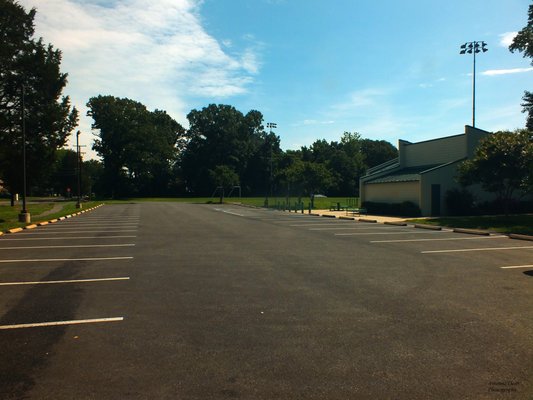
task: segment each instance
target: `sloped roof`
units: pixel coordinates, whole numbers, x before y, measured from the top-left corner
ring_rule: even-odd
[[[441,165],[442,164],[433,164],[431,165],[417,166],[404,168],[394,171],[390,174],[373,179],[365,182],[366,184],[381,183],[405,182],[414,181],[420,181],[420,174],[428,170],[432,169]]]

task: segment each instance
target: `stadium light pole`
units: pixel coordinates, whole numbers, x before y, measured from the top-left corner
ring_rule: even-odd
[[[272,191],[273,171],[273,143],[271,143],[270,162],[270,172],[269,185],[270,197],[272,197]],[[274,123],[267,123],[266,127],[270,130],[270,134],[274,133],[273,132],[272,129],[276,129],[278,124]]]
[[[472,109],[472,126],[475,127],[475,97],[476,75],[476,54],[482,52],[484,53],[488,51],[487,44],[483,41],[475,41],[471,42],[467,42],[460,46],[461,50],[460,49],[460,54],[473,54],[473,91],[472,89],[473,94]]]
[[[76,208],[80,209],[82,208],[81,197],[81,158],[79,141],[79,137],[81,132],[78,130],[76,134],[77,162],[77,201]]]
[[[26,204],[27,175],[26,170],[26,134],[25,111],[25,88],[24,83],[21,88],[21,122],[22,138],[23,178],[23,190],[22,197],[23,203],[21,212],[19,215],[19,222],[30,223],[31,221],[31,216],[27,209]]]

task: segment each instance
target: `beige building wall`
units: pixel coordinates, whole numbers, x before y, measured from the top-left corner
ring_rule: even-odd
[[[406,201],[410,201],[417,205],[420,203],[420,199],[419,190],[420,186],[418,181],[411,182],[378,183],[374,184],[365,184],[365,189],[364,201],[387,203],[400,203]]]
[[[402,165],[404,167],[427,165],[438,164],[442,164],[465,157],[467,152],[466,135],[458,135],[441,139],[433,140],[411,144],[403,144]]]

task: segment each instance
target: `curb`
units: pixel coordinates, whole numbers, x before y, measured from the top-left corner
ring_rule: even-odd
[[[509,234],[509,238],[513,239],[522,240],[533,241],[533,236],[520,234]]]
[[[372,223],[377,223],[377,220],[372,219],[360,218],[358,220],[359,222]]]
[[[442,228],[441,226],[427,225],[419,224],[415,224],[414,227],[415,228],[431,230],[442,230]]]
[[[486,236],[490,236],[490,232],[486,231],[473,229],[459,228],[455,228],[454,227],[453,232],[466,234],[479,235]]]
[[[339,219],[346,220],[350,220],[354,221],[357,219],[353,217],[343,216],[339,216]]]
[[[98,205],[82,211],[58,218],[27,225],[23,227],[9,229],[4,232],[0,231],[0,236],[5,233],[9,234],[11,233],[15,233],[30,229],[34,229],[40,226],[43,226],[60,221],[66,220],[67,218],[71,218],[82,214],[86,212],[94,210],[104,205],[104,202]]]
[[[320,214],[316,213],[311,213],[307,215],[316,216],[320,216]]]
[[[403,222],[386,221],[383,223],[386,225],[403,226],[407,226],[407,223]]]
[[[335,215],[327,214],[323,214],[320,216],[328,218],[336,218],[336,217]]]

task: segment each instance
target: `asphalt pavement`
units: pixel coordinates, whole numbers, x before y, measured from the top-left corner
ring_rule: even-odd
[[[5,399],[473,399],[533,399],[533,243],[496,235],[485,236],[343,220],[226,205],[202,205],[171,203],[135,203],[119,205],[107,205],[77,217],[0,238],[0,398]]]

